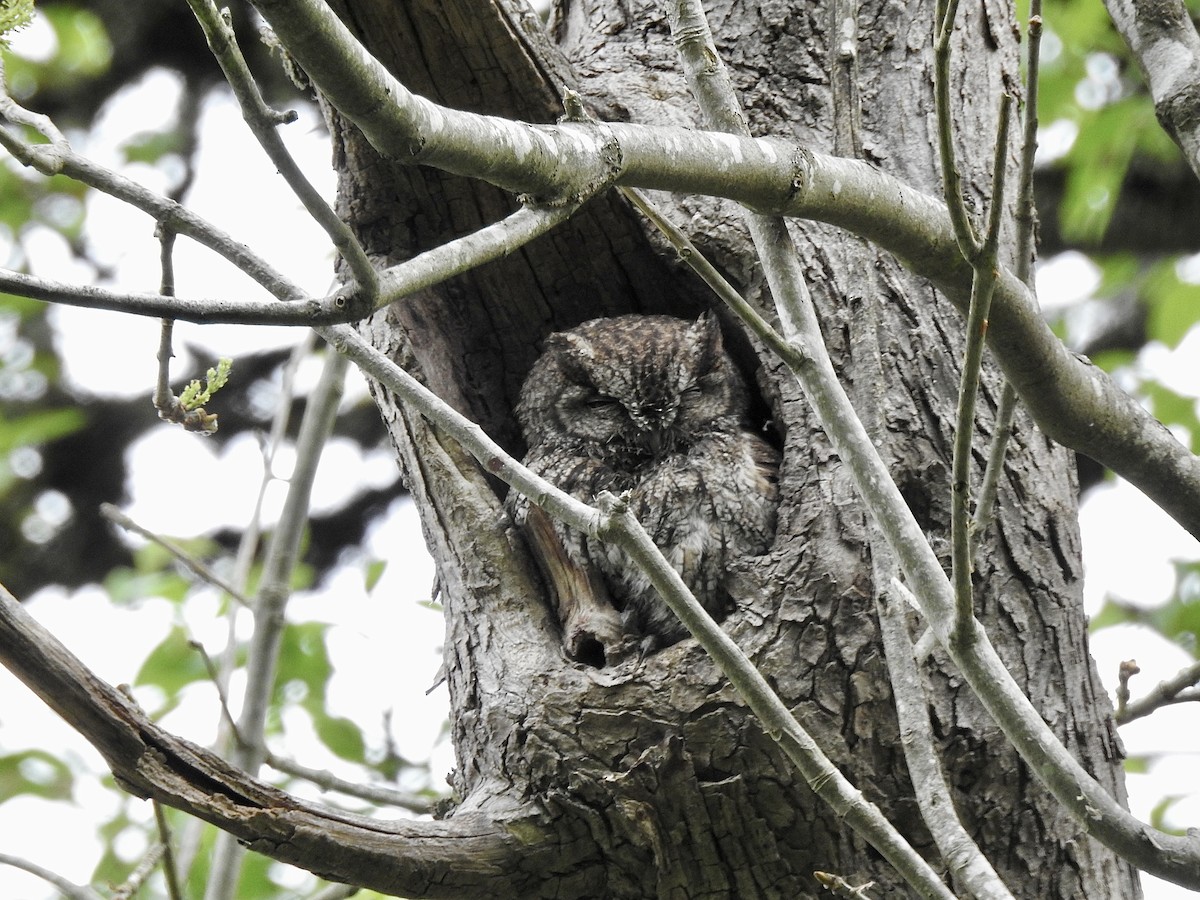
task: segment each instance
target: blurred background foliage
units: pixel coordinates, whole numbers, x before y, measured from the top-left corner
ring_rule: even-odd
[[[1200,448],[1197,399],[1158,375],[1146,359],[1195,335],[1200,314],[1200,230],[1200,185],[1158,123],[1142,77],[1098,0],[1046,0],[1041,93],[1042,128],[1036,184],[1041,261],[1071,260],[1081,284],[1069,300],[1043,295],[1048,315],[1070,345],[1112,373],[1197,452]],[[39,302],[0,294],[0,581],[22,599],[52,584],[68,589],[99,583],[115,605],[140,603],[153,596],[181,606],[201,588],[156,547],[135,548],[97,513],[102,502],[120,504],[129,495],[128,447],[158,422],[150,403],[154,371],[147,365],[145,394],[134,398],[99,395],[64,379],[55,322]],[[128,134],[118,161],[158,169],[173,196],[186,201],[194,169],[199,111],[208,95],[226,88],[185,3],[163,0],[93,0],[71,3],[46,1],[37,6],[54,48],[36,58],[4,52],[8,85],[17,102],[49,116],[84,149],[90,128],[138,81],[166,73],[180,85],[178,106],[162,127]],[[66,245],[80,272],[101,284],[113,276],[88,241],[89,193],[68,178],[44,178],[0,158],[0,253],[9,269],[29,270],[28,246],[50,234]],[[364,768],[363,780],[392,781],[413,767],[390,747],[368,739],[358,724],[326,712],[326,689],[332,671],[320,621],[290,624],[280,662],[279,712],[270,726],[277,734],[289,709],[300,710],[331,753]],[[348,490],[344,504],[314,519],[309,530],[302,582],[317,585],[403,490],[398,477],[385,486]],[[1113,596],[1094,622],[1095,627],[1136,620],[1196,655],[1200,621],[1200,562],[1180,562],[1175,595],[1159,609],[1144,610]],[[257,400],[265,384],[277,382],[287,351],[265,351],[235,361],[231,383],[218,397],[218,446],[242,433],[266,431],[272,411]],[[140,667],[136,680],[159,691],[158,715],[171,710],[188,687],[210,677],[184,626],[173,627]],[[72,766],[45,753],[23,749],[0,757],[0,805],[24,793],[69,800],[74,791]],[[289,80],[261,42],[246,4],[233,6],[234,25],[270,103],[294,107],[312,103]],[[369,401],[342,413],[335,432],[363,448],[384,447],[386,435]],[[231,559],[241,534],[231,529],[185,539],[189,550],[218,567]],[[246,869],[241,897],[276,896],[277,867],[259,858]],[[100,828],[110,846],[126,829],[148,827],[123,801]],[[129,862],[109,851],[96,872],[96,883],[118,882],[128,874]],[[1111,476],[1089,460],[1079,459],[1082,492]],[[215,362],[196,348],[181,384]],[[303,397],[297,397],[291,423],[298,423]],[[203,864],[191,876],[202,884]]]

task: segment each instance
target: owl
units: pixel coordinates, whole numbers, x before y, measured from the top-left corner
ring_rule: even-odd
[[[625,497],[630,509],[703,606],[718,618],[728,606],[727,573],[731,561],[765,553],[774,535],[779,453],[745,425],[747,397],[744,381],[724,347],[717,321],[706,313],[693,322],[666,316],[633,315],[593,320],[550,337],[524,383],[515,412],[528,446],[525,466],[587,504],[604,490]],[[677,641],[688,633],[648,580],[620,550],[555,523],[513,491],[508,508],[516,524],[524,527],[558,595],[559,611],[593,620],[596,615],[569,611],[578,594],[590,591],[617,611],[625,634],[640,643],[642,654]]]

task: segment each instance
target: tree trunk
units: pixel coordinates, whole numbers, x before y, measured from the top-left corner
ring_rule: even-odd
[[[652,655],[638,668],[598,668],[567,661],[536,567],[503,513],[502,488],[450,440],[376,389],[440,570],[457,768],[451,777],[460,814],[481,812],[514,828],[555,829],[561,852],[528,876],[529,896],[614,897],[677,896],[797,897],[816,894],[815,869],[878,885],[876,897],[905,889],[896,872],[817,799],[691,639]],[[849,478],[789,373],[722,313],[727,339],[761,392],[760,419],[784,451],[777,539],[768,555],[740,573],[737,608],[723,624],[837,765],[935,865],[940,865],[911,793],[875,611],[876,580],[887,572]],[[593,201],[566,225],[515,255],[397,304],[366,324],[369,337],[518,456],[523,450],[510,409],[544,336],[597,316],[636,311],[691,316],[714,302],[614,193]],[[562,84],[576,86],[597,118],[701,125],[676,59],[664,12],[642,0],[571,0],[553,22],[554,49],[529,18],[481,0],[347,0],[340,11],[365,45],[411,89],[450,106],[540,122],[555,120]],[[707,4],[717,43],[742,94],[753,133],[789,136],[816,150],[860,156],[930,194],[940,192],[932,95],[932,3],[836,0],[818,4],[732,0]],[[835,365],[917,518],[948,563],[951,437],[962,346],[963,321],[933,289],[864,241],[826,226],[792,223]],[[1072,457],[1019,417],[1000,488],[996,524],[977,537],[977,609],[1005,661],[1050,725],[1097,778],[1123,799],[1122,753],[1088,651]],[[1031,775],[939,649],[921,659],[939,751],[964,824],[1017,897],[1138,897],[1136,874],[1083,833]],[[503,216],[514,200],[487,185],[381,159],[354,129],[333,116],[342,211],[373,255],[391,263]],[[985,209],[998,94],[1018,84],[1015,22],[1006,4],[992,0],[960,10],[954,85],[961,165],[968,196]],[[759,309],[772,309],[736,206],[708,197],[656,198]],[[977,458],[984,459],[999,378],[987,368],[978,419]],[[842,52],[846,18],[858,21],[853,54]]]

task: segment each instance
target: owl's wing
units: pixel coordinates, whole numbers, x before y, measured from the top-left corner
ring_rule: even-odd
[[[531,504],[525,516],[524,532],[544,577],[551,590],[563,633],[564,650],[571,659],[600,667],[617,663],[630,655],[631,649],[620,615],[614,607],[598,572],[586,570],[568,556],[553,522],[543,510]]]

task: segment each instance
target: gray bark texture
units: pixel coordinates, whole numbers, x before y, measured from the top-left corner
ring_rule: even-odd
[[[517,883],[528,897],[803,897],[821,894],[814,870],[876,885],[870,896],[906,896],[908,889],[873,850],[819,801],[691,639],[652,655],[639,668],[609,669],[567,661],[535,566],[503,513],[503,488],[450,440],[376,389],[436,558],[447,624],[445,652],[458,764],[451,778],[458,805],[449,818],[485,815],[532,845],[550,842],[495,882],[479,881],[478,896],[504,896]],[[763,397],[757,414],[784,451],[778,533],[771,551],[740,574],[737,608],[724,625],[840,768],[936,866],[938,858],[912,797],[875,613],[871,529],[846,473],[791,376],[721,312],[728,341]],[[518,389],[547,334],[598,316],[635,311],[693,316],[713,301],[616,194],[597,197],[565,226],[508,258],[390,307],[365,325],[367,336],[519,456],[523,450],[511,411]],[[571,0],[554,15],[548,40],[529,14],[478,0],[341,0],[338,10],[367,47],[411,89],[450,106],[537,122],[555,121],[562,86],[573,86],[598,119],[699,126],[661,9],[646,0]],[[932,194],[940,192],[932,95],[932,2],[719,0],[705,6],[756,135],[783,135],[821,151],[858,156]],[[952,429],[963,340],[963,320],[932,288],[853,234],[798,221],[793,228],[834,362],[916,516],[947,563]],[[996,525],[977,537],[977,609],[1005,661],[1050,725],[1092,773],[1123,799],[1122,750],[1088,652],[1072,457],[1019,417],[1000,488]],[[1030,774],[940,650],[922,659],[936,740],[963,822],[1014,894],[1023,898],[1137,897],[1136,874],[1082,832]],[[333,116],[341,210],[377,260],[394,263],[514,210],[515,199],[480,183],[379,158],[356,131]],[[1018,88],[1017,27],[1007,3],[991,0],[961,9],[954,79],[961,165],[970,201],[984,210],[998,95]],[[656,198],[730,280],[764,311],[772,308],[738,211],[726,201],[664,195]],[[991,367],[985,373],[976,447],[981,471],[1000,385]],[[846,17],[857,25],[843,53]]]

